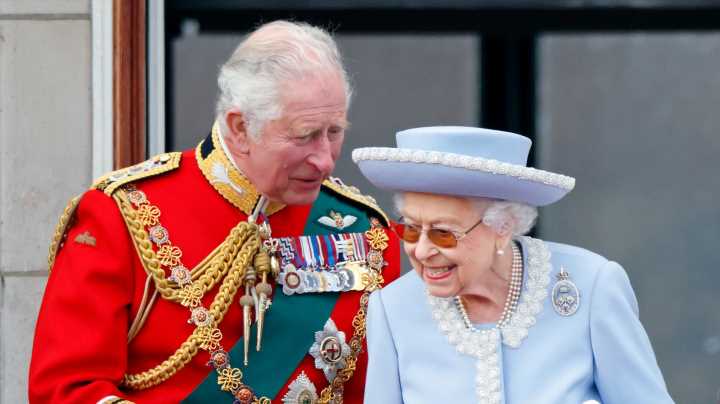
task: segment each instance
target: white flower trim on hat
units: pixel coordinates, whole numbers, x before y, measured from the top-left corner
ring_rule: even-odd
[[[406,162],[425,164],[436,164],[451,167],[485,172],[500,175],[512,176],[519,179],[537,182],[569,191],[575,187],[575,178],[538,169],[503,162],[497,160],[445,152],[430,151],[413,149],[403,149],[380,147],[367,147],[353,150],[352,157],[354,162],[369,160]]]

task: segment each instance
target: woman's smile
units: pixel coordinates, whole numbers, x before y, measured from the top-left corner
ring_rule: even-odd
[[[435,281],[444,279],[448,277],[452,274],[452,270],[456,268],[455,266],[447,266],[445,267],[424,267],[424,273],[427,279]]]

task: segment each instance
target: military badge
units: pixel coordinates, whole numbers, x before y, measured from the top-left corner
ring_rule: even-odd
[[[210,352],[210,360],[207,365],[211,366],[215,369],[223,369],[228,368],[230,363],[229,356],[228,352],[221,349]]]
[[[169,242],[169,235],[167,229],[162,226],[158,224],[150,228],[148,232],[149,237],[152,242],[159,246]]]
[[[299,273],[293,264],[287,264],[284,268],[280,278],[278,281],[283,287],[283,293],[287,295],[291,295],[297,293],[303,293],[303,279],[301,273]]]
[[[351,353],[351,348],[346,342],[345,333],[338,330],[333,320],[329,318],[323,329],[315,332],[315,341],[308,352],[315,358],[315,367],[323,372],[328,381],[332,382],[339,370],[345,368],[346,364],[346,359]]]
[[[350,226],[356,222],[357,217],[350,215],[343,215],[330,209],[328,216],[323,216],[317,219],[318,222],[328,227],[340,230]]]
[[[187,268],[182,265],[177,265],[171,269],[171,275],[168,279],[175,282],[180,286],[184,286],[192,282],[192,277],[191,273]]]
[[[562,316],[571,316],[578,310],[580,303],[580,292],[574,283],[570,278],[570,276],[562,266],[560,272],[556,275],[557,280],[552,290],[551,298],[554,310]]]
[[[293,237],[273,239],[274,243],[277,247],[277,257],[281,270],[277,280],[283,287],[283,293],[287,295],[309,293],[339,292],[353,290],[361,291],[365,289],[365,285],[362,281],[363,277],[369,276],[371,272],[379,270],[384,262],[381,252],[373,250],[362,233],[337,233],[333,234]]]
[[[214,319],[212,315],[208,310],[201,306],[191,309],[191,317],[187,323],[194,324],[199,327],[208,326],[212,323]]]
[[[314,385],[304,372],[301,372],[300,374],[289,386],[288,392],[283,396],[282,401],[285,404],[316,404],[318,397],[316,389]]]
[[[253,390],[247,385],[242,384],[232,392],[235,399],[233,404],[252,404],[257,402],[255,394]]]
[[[92,236],[89,231],[86,231],[76,236],[74,240],[76,243],[83,244],[94,247],[96,246],[96,241],[95,237]]]

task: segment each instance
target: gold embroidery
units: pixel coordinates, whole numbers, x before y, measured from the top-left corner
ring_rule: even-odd
[[[218,372],[218,383],[223,391],[234,391],[238,389],[242,384],[242,379],[243,375],[241,370],[237,368],[225,368]]]
[[[96,246],[96,241],[95,237],[92,236],[89,231],[86,231],[76,236],[74,240],[76,243],[83,244],[94,247]]]
[[[152,226],[156,225],[159,221],[160,211],[157,207],[147,204],[142,204],[138,211],[138,220],[145,226]]]
[[[216,349],[220,346],[220,342],[222,338],[222,333],[218,328],[210,327],[199,327],[200,347],[205,350],[211,351]]]
[[[181,250],[178,247],[166,244],[161,247],[157,253],[157,257],[161,264],[169,267],[173,267],[177,265],[180,261],[182,254]]]
[[[80,201],[80,195],[71,199],[64,210],[57,225],[49,248],[48,259],[48,271],[51,271],[53,265],[57,254],[63,244],[67,231],[71,225],[74,213]]]
[[[361,281],[365,290],[371,292],[375,290],[380,289],[383,283],[384,283],[384,279],[381,274],[375,271],[371,271],[370,273],[363,273]]]
[[[182,256],[181,251],[168,240],[160,247],[170,247],[167,254],[161,256],[153,250],[146,226],[139,218],[138,211],[144,206],[151,206],[146,200],[136,209],[129,200],[128,191],[121,189],[113,194],[135,244],[144,268],[153,281],[158,292],[163,298],[193,308],[200,305],[202,296],[220,283],[219,290],[208,309],[209,315],[213,318],[212,327],[199,325],[181,346],[166,360],[152,369],[136,374],[126,374],[122,383],[126,388],[139,390],[154,386],[167,380],[186,365],[204,347],[211,349],[218,348],[222,337],[217,325],[221,323],[242,284],[246,271],[260,247],[261,242],[257,225],[245,222],[241,222],[233,228],[223,243],[195,268],[191,272],[192,282],[181,288],[166,277],[165,263],[171,263]],[[144,198],[132,198],[136,201],[140,201]],[[161,260],[162,256],[171,258]]]
[[[185,307],[193,308],[197,307],[200,303],[203,293],[202,289],[197,285],[187,285],[180,290],[179,295],[180,299],[181,299],[180,303]]]
[[[204,142],[199,144],[196,149],[196,157],[200,168],[208,182],[227,200],[246,214],[250,215],[258,202],[260,195],[250,181],[239,171],[235,167],[223,150],[220,140],[220,136],[217,123],[215,123],[212,130],[211,140],[213,145],[213,149],[207,157],[203,158],[201,149]],[[268,216],[282,209],[285,205],[280,204],[275,202],[271,202],[264,212]]]
[[[389,238],[383,229],[380,227],[373,226],[371,229],[365,232],[365,235],[372,249],[382,251],[386,249],[388,245]]]
[[[171,153],[164,153],[153,157],[141,163],[114,171],[104,175],[94,181],[90,189],[97,189],[102,191],[108,195],[112,195],[116,190],[125,185],[141,179],[171,171],[179,167],[182,154],[181,152],[173,152]]]

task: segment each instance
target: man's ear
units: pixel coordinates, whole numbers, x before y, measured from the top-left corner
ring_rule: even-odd
[[[249,151],[249,144],[251,141],[249,133],[247,131],[247,126],[243,114],[239,111],[232,110],[227,112],[225,117],[226,121],[227,132],[224,139],[229,152],[234,156],[248,155]]]

